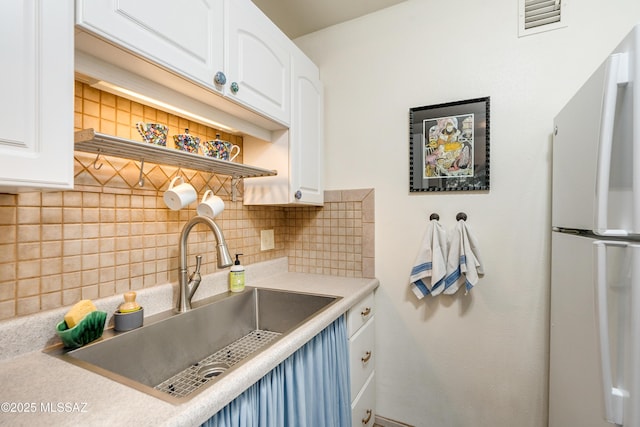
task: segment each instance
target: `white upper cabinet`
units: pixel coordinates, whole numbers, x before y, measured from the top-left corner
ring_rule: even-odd
[[[306,204],[323,204],[324,199],[323,150],[323,87],[319,79],[317,67],[300,51],[296,49],[294,53],[293,72],[293,114],[292,125],[290,129],[290,150],[291,186],[295,202]]]
[[[76,12],[76,24],[106,40],[179,74],[210,88],[216,89],[214,78],[216,72],[223,70],[223,0],[190,0],[186,1],[152,0],[78,0]]]
[[[226,98],[286,127],[291,121],[289,39],[249,0],[77,0],[76,23],[80,28],[153,64],[158,65],[200,86],[222,94]],[[119,66],[162,83],[162,77],[158,78],[145,64],[136,64],[105,49],[98,49],[84,37],[79,37],[79,49],[110,62],[121,60]],[[171,87],[180,91],[180,87],[172,83]]]
[[[323,138],[323,87],[319,78],[318,68],[292,43],[291,49],[292,61],[292,121],[288,131],[274,132],[273,142],[267,142],[245,138],[245,145],[243,153],[244,160],[251,164],[263,167],[270,167],[278,171],[278,176],[245,180],[244,205],[322,205],[324,201]]]
[[[26,189],[73,189],[73,87],[74,83],[73,56],[73,0],[3,0],[0,4],[0,54],[5,60],[0,81],[0,183],[0,192],[14,192]]]
[[[226,94],[236,101],[253,109],[285,125],[289,125],[291,118],[291,87],[290,40],[249,0],[233,0],[228,2],[228,35],[227,40],[228,54]]]

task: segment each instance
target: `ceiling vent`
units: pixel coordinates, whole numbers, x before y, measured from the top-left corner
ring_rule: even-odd
[[[560,28],[567,26],[567,0],[519,0],[519,35],[520,37]]]

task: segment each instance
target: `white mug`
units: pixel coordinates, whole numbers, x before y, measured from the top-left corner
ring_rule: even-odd
[[[197,200],[197,195],[196,191],[192,185],[185,182],[181,175],[174,177],[170,183],[169,187],[165,192],[163,198],[166,205],[173,210],[179,210],[187,206]],[[183,182],[176,186],[175,183],[179,179]]]
[[[225,207],[224,201],[219,197],[213,194],[213,190],[207,190],[197,208],[198,215],[206,216],[212,218],[214,218],[223,212]]]

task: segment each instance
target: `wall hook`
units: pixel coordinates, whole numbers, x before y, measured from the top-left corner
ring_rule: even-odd
[[[231,183],[231,187],[232,193],[231,198],[232,202],[236,202],[237,200],[237,186],[240,181],[240,178],[236,177],[232,177]]]
[[[463,212],[459,212],[456,216],[456,220],[459,221],[461,220],[466,221],[467,219],[467,214]]]
[[[432,213],[429,218],[430,220],[434,220],[434,219],[438,221],[440,218],[438,214],[436,213]]]
[[[142,157],[141,161],[139,170],[140,170],[138,185],[139,187],[143,187],[145,183],[144,175],[143,171],[144,165],[144,160]]]
[[[93,167],[95,170],[99,170],[103,167],[103,163],[101,161],[99,165],[97,163],[100,157],[101,153],[101,151],[98,151],[98,152],[95,159],[93,163]]]

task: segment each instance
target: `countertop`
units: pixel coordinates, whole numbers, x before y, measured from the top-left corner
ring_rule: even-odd
[[[247,285],[258,287],[340,296],[340,300],[311,320],[299,327],[239,369],[231,371],[214,384],[184,403],[175,405],[146,394],[42,352],[43,340],[47,345],[55,342],[54,326],[67,309],[0,323],[0,349],[4,353],[0,365],[0,382],[3,386],[0,401],[0,425],[20,426],[43,425],[66,426],[88,425],[97,426],[130,423],[140,426],[196,426],[205,421],[284,360],[377,287],[379,283],[377,279],[362,279],[286,272],[286,258],[254,266],[247,266]],[[145,309],[145,316],[171,308],[173,287],[169,284],[139,292],[138,300]],[[226,271],[205,277],[196,295],[203,293],[197,300],[226,290]],[[98,308],[110,312],[107,307],[116,307],[121,300],[112,298],[94,301]],[[39,328],[28,328],[38,319]],[[7,348],[13,348],[15,353],[7,354]]]

